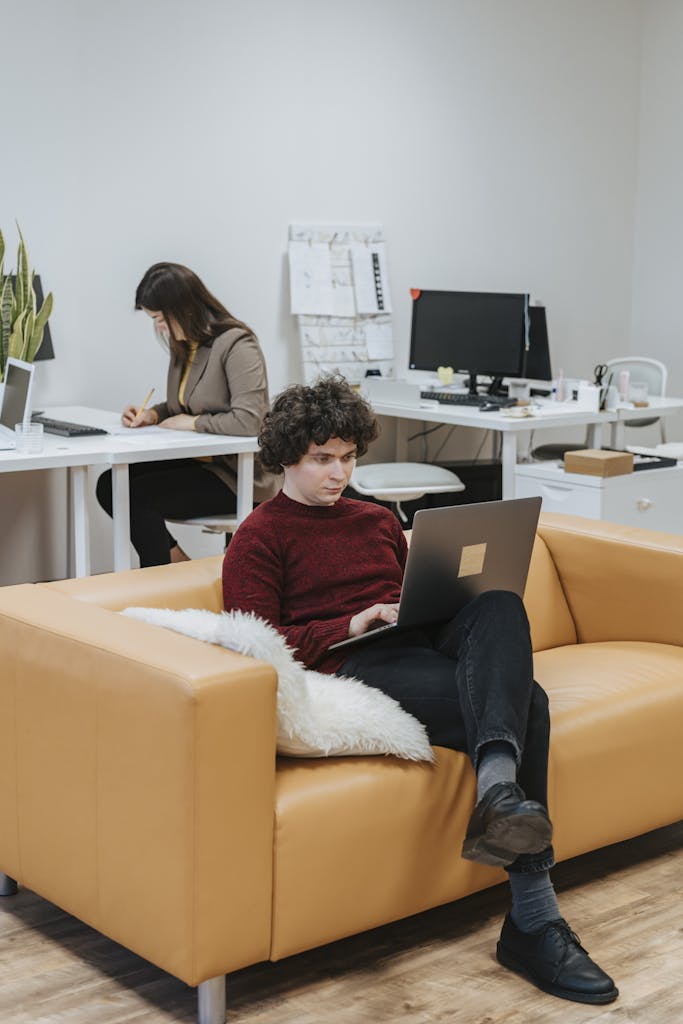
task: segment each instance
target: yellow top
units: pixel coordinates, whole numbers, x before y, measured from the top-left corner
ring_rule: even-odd
[[[184,397],[187,380],[199,346],[199,342],[193,342],[187,341],[188,353],[183,369],[178,390],[178,400],[182,408],[184,405]],[[195,457],[194,461],[212,462],[214,457],[210,455],[209,456]]]

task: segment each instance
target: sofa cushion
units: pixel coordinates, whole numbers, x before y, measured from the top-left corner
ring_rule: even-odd
[[[533,650],[538,651],[576,642],[576,630],[555,565],[546,544],[541,536],[537,535],[534,544],[528,578],[524,595],[524,602],[530,624]]]
[[[537,653],[534,657],[535,677],[549,695],[551,715],[551,751],[549,771],[549,805],[556,828],[555,843],[557,858],[565,858],[657,828],[683,817],[683,743],[683,648],[671,645],[624,641],[574,645]]]
[[[277,959],[449,901],[505,879],[505,872],[462,860],[459,853],[475,797],[475,777],[467,756],[438,747],[436,766],[415,765],[389,758],[297,762],[281,758],[277,772],[274,912],[272,959]],[[557,647],[534,655],[535,676],[549,692],[552,724],[548,799],[554,823],[556,858],[564,859],[641,833],[683,817],[683,749],[680,738],[683,715],[683,648],[647,643],[608,643]]]
[[[459,853],[476,794],[475,776],[467,755],[438,747],[436,765],[414,764],[392,758],[331,759],[323,761],[279,760],[276,784],[275,848],[272,959],[276,959],[417,913],[505,879],[505,872],[461,859]]]
[[[541,517],[539,530],[560,576],[565,597],[576,627],[578,641],[583,643],[638,640],[681,645],[683,641],[683,537],[561,514],[546,514]]]

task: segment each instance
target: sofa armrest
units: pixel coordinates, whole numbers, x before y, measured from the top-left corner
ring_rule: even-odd
[[[683,646],[683,537],[560,514],[543,514],[538,531],[546,543],[558,572],[576,628],[579,642],[636,640]]]
[[[270,946],[276,719],[276,674],[270,665],[71,599],[44,586],[26,585],[0,588],[0,809],[0,869],[142,956],[192,985],[267,957]]]

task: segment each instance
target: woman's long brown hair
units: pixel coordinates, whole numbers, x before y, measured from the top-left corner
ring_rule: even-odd
[[[171,327],[170,318],[175,319],[183,334],[183,339],[195,341],[202,345],[208,343],[221,334],[233,328],[240,328],[247,334],[253,333],[247,325],[233,316],[214,296],[195,273],[183,265],[166,262],[153,264],[145,273],[136,290],[135,307],[162,313],[168,325],[169,335],[168,343],[172,354],[183,360],[187,353],[183,341],[175,336]]]

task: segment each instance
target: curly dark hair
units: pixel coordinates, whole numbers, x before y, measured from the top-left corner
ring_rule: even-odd
[[[259,437],[261,464],[273,473],[282,472],[283,466],[295,465],[308,452],[311,442],[322,446],[332,437],[356,443],[358,456],[362,456],[379,433],[378,423],[368,402],[339,374],[325,375],[310,386],[292,385],[277,396],[270,412],[266,414]]]

